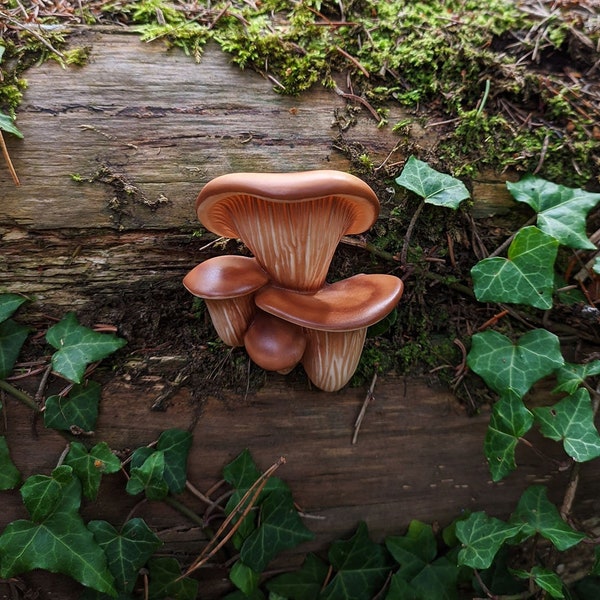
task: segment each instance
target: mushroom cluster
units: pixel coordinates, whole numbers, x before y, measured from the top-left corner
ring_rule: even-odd
[[[360,274],[332,284],[326,283],[326,276],[335,250],[343,235],[360,233],[370,228],[378,217],[379,203],[374,191],[363,181],[349,174],[330,169],[295,173],[234,173],[215,178],[202,189],[196,201],[197,216],[204,227],[220,236],[239,239],[250,249],[254,257],[220,256],[204,261],[186,275],[182,284],[194,295],[204,299],[218,336],[228,345],[245,347],[252,360],[263,369],[287,373],[301,362],[311,381],[323,391],[338,391],[350,380],[358,365],[368,327],[384,318],[396,306],[403,292],[403,282],[397,277],[381,274]]]

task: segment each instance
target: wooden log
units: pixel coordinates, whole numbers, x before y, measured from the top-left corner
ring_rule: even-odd
[[[308,389],[304,382],[272,374],[261,391],[244,396],[224,392],[220,398],[203,394],[200,403],[187,388],[171,397],[164,413],[150,410],[155,398],[162,390],[160,383],[151,378],[133,385],[117,377],[105,386],[98,425],[91,441],[106,441],[114,450],[125,451],[153,442],[164,429],[175,427],[192,430],[194,439],[188,466],[190,483],[203,492],[220,480],[223,467],[246,447],[263,470],[283,455],[287,462],[276,473],[290,485],[296,501],[307,515],[306,524],[316,535],[315,540],[287,553],[274,563],[273,568],[296,566],[307,551],[323,552],[334,539],[350,535],[359,521],[366,522],[375,541],[387,535],[403,533],[412,518],[445,525],[465,511],[485,510],[492,515],[505,518],[512,512],[523,489],[538,482],[548,486],[552,500],[560,502],[568,474],[549,459],[564,457],[559,445],[527,434],[548,459],[524,446],[517,452],[518,470],[500,483],[492,483],[483,453],[483,441],[489,417],[487,410],[471,418],[449,391],[423,378],[390,378],[378,380],[373,403],[369,406],[356,444],[352,445],[353,425],[364,399],[364,389],[348,389],[335,395]],[[124,493],[125,479],[119,474],[105,478],[98,501],[86,503],[83,512],[85,519],[104,519],[118,525],[128,516],[142,516],[166,543],[160,553],[178,556],[184,564],[192,561],[207,541],[202,529],[163,503],[142,503]],[[33,434],[31,412],[8,398],[6,438],[22,475],[51,472],[66,443],[63,438],[38,426]],[[600,467],[596,462],[584,466],[574,518],[581,521],[595,514],[600,487]],[[219,598],[227,588],[225,570],[216,567],[196,574],[202,580],[203,598]],[[13,519],[27,516],[16,492],[4,495],[0,529]],[[186,492],[179,499],[200,515],[207,509],[201,500]],[[55,585],[65,593],[65,579],[46,576],[46,585]],[[537,399],[547,396],[547,390],[539,389]],[[39,580],[25,577],[31,585]]]
[[[6,168],[0,168],[0,291],[23,292],[53,306],[77,306],[123,290],[123,286],[178,279],[202,258],[194,253],[203,243],[190,244],[193,231],[202,231],[194,213],[194,200],[201,187],[213,177],[232,171],[276,171],[327,168],[349,170],[349,158],[335,148],[359,145],[375,164],[398,162],[407,158],[395,150],[399,139],[390,126],[379,128],[365,109],[347,110],[346,101],[334,92],[319,87],[299,97],[281,96],[272,91],[272,84],[253,72],[238,70],[218,48],[209,45],[199,65],[177,50],[167,52],[162,43],[144,44],[131,34],[101,33],[92,30],[75,37],[72,44],[92,47],[88,65],[64,69],[51,60],[27,72],[28,86],[18,116],[18,125],[25,135],[23,141],[7,135],[8,148],[22,184],[16,189]],[[435,133],[415,126],[413,143],[425,149],[435,143]],[[486,179],[477,188],[503,198],[506,191]],[[397,108],[391,107],[390,125],[406,116]]]

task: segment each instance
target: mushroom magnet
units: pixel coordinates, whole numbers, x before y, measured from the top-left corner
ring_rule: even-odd
[[[316,386],[326,391],[337,391],[350,380],[357,366],[364,343],[367,327],[382,319],[397,305],[403,290],[402,280],[389,275],[359,275],[331,284],[326,284],[326,277],[335,249],[344,235],[360,233],[370,228],[380,212],[377,196],[366,183],[354,176],[333,169],[293,173],[236,173],[217,177],[203,188],[196,202],[197,215],[204,227],[220,236],[239,239],[253,252],[254,258],[223,256],[208,260],[194,268],[184,279],[184,285],[193,294],[205,299],[218,335],[230,346],[244,345],[253,361],[265,369],[288,372],[301,362],[308,376]]]

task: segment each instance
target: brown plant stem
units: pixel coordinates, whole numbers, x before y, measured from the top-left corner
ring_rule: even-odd
[[[3,136],[0,130],[0,147],[15,186],[20,186],[20,181],[12,162]]]
[[[37,413],[41,412],[40,408],[34,400],[27,394],[16,388],[6,381],[0,378],[0,389],[2,389]]]

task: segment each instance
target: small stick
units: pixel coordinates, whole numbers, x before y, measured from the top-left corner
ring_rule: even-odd
[[[340,96],[346,99],[352,100],[358,102],[364,106],[370,112],[374,119],[380,123],[382,122],[382,118],[377,112],[370,104],[367,100],[357,95],[344,92],[336,85],[333,90]]]
[[[515,237],[518,231],[513,234],[502,244],[487,257],[489,258],[496,257],[506,248],[511,244]],[[533,224],[537,219],[537,214],[529,219],[521,228],[526,227]]]
[[[16,187],[20,186],[20,181],[17,174],[12,162],[3,136],[0,130],[0,146],[9,171]]]
[[[367,408],[370,403],[374,398],[374,389],[377,379],[377,372],[375,372],[370,386],[358,416],[355,422],[354,427],[354,432],[352,440],[352,445],[355,445],[357,442],[359,431],[365,416]]]
[[[414,212],[410,222],[407,229],[403,246],[401,252],[401,264],[406,265],[407,261],[408,249],[411,236],[416,224],[417,220],[425,205],[425,201],[422,201],[418,208]]]
[[[369,79],[370,75],[367,69],[354,57],[348,53],[339,46],[336,45],[335,48],[336,50],[351,62]]]

